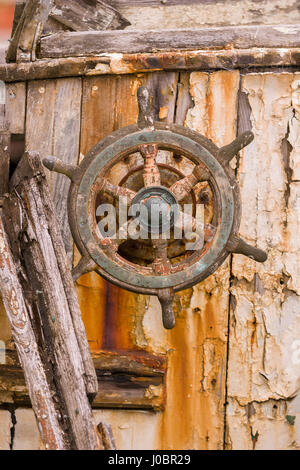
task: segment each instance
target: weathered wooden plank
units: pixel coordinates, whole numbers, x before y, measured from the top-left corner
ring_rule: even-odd
[[[67,425],[72,447],[79,449],[96,449],[99,445],[88,400],[87,393],[91,393],[91,386],[94,379],[93,393],[97,392],[95,371],[87,370],[88,364],[82,363],[87,356],[82,349],[82,336],[78,327],[80,314],[78,303],[63,249],[62,240],[54,214],[54,210],[38,154],[25,154],[19,164],[10,183],[12,191],[10,197],[6,199],[4,208],[6,229],[10,236],[13,251],[16,261],[19,265],[20,279],[27,302],[32,305],[36,331],[46,369],[54,375],[52,379],[61,409],[61,418],[66,426],[65,414],[67,418]]]
[[[6,84],[6,115],[9,129],[12,134],[25,134],[25,121],[26,99],[26,83],[22,82],[11,84]]]
[[[300,64],[300,48],[282,49],[259,48],[261,49],[236,49],[200,51],[181,51],[146,54],[122,54],[116,55],[105,54],[98,57],[85,57],[38,60],[30,63],[8,64],[0,63],[0,80],[7,82],[65,77],[90,76],[113,74],[128,74],[159,70],[178,70],[243,69],[250,70],[254,67],[292,67]]]
[[[300,157],[297,142],[299,131],[299,74],[273,73],[248,75],[242,78],[242,91],[248,99],[248,123],[255,135],[253,143],[241,152],[238,170],[244,213],[240,232],[247,240],[268,250],[269,254],[267,262],[261,265],[237,255],[233,255],[233,266],[232,299],[230,311],[230,331],[228,379],[227,446],[234,449],[296,449],[300,446],[299,421],[299,344],[300,319],[299,312],[299,236],[299,185],[297,173]]]
[[[10,133],[8,127],[6,111],[6,98],[5,83],[0,80],[0,176],[1,174],[0,183],[0,196],[7,192],[8,188],[10,157],[9,153],[10,149]]]
[[[200,3],[205,4],[210,3],[214,3],[214,0],[166,0],[166,2],[162,2],[161,0],[108,0],[110,4],[116,7],[141,6],[156,6],[169,5],[171,6],[183,4],[184,5],[192,5]]]
[[[97,0],[89,0],[88,2],[84,0],[68,0],[67,2],[64,0],[54,0],[54,5],[50,13],[50,17],[74,31],[82,31],[95,30],[97,31],[111,29],[109,30],[122,29],[131,24],[117,11],[117,10],[105,2]]]
[[[75,32],[57,33],[41,39],[40,52],[40,58],[52,58],[85,56],[108,52],[129,53],[143,53],[147,52],[182,49],[187,50],[200,49],[229,48],[244,49],[265,47],[274,48],[286,48],[299,47],[299,42],[300,25],[281,25],[279,26],[243,26],[199,29],[195,30],[159,30],[146,32],[138,31],[123,31],[113,32],[109,31],[85,32]]]
[[[27,107],[26,146],[26,150],[37,150],[43,158],[49,155],[54,155],[66,162],[72,164],[78,164],[79,152],[80,118],[82,85],[80,78],[72,78],[52,81],[40,81],[30,82],[28,86]],[[70,184],[70,180],[62,175],[55,174],[48,172],[47,176],[49,181],[57,215],[70,265],[72,265],[73,255],[73,244],[68,222],[67,207],[67,197]],[[37,116],[39,124],[37,131],[36,124]]]
[[[168,122],[173,123],[174,119],[176,102],[178,73],[174,72],[165,72],[163,71],[146,75],[144,80],[152,98],[152,112],[156,121]]]
[[[206,0],[134,0],[130,1],[122,0],[110,0],[110,4],[116,7],[131,23],[130,29],[135,30],[146,30],[161,29],[176,29],[185,28],[192,29],[204,27],[209,27],[235,25],[239,25],[243,24],[247,25],[270,24],[299,23],[300,18],[300,14],[297,3],[293,0],[262,0],[258,2],[255,0],[220,0],[216,1]]]
[[[135,351],[126,352],[100,351],[93,354],[93,359],[99,382],[99,391],[93,402],[93,408],[143,409],[162,410],[165,402],[165,389],[164,385],[166,370],[166,357]],[[0,365],[0,404],[12,403],[17,406],[29,406],[30,402],[23,374],[14,351],[7,350],[7,358],[6,365]]]
[[[12,61],[12,62],[16,61],[20,62],[25,61],[35,60],[35,50],[37,42],[42,32],[45,23],[52,6],[52,0],[27,0],[20,19],[16,27],[7,52],[6,59],[8,62]]]
[[[1,209],[0,224],[0,289],[3,300],[10,323],[14,340],[20,361],[22,365],[33,409],[35,413],[41,435],[44,442],[47,448],[52,450],[56,449],[63,450],[68,448],[68,443],[65,438],[52,397],[52,393],[46,377],[44,366],[40,358],[39,352],[35,336],[30,319],[31,313],[24,297],[15,267],[15,263],[10,250],[2,219],[2,211]]]

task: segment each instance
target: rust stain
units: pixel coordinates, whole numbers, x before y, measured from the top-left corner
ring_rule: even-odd
[[[119,350],[137,348],[133,341],[132,334],[134,323],[134,316],[136,313],[132,300],[134,300],[134,294],[128,292],[115,286],[107,282],[105,284],[105,317],[104,319],[105,327],[103,331],[102,343],[101,347],[105,350]]]

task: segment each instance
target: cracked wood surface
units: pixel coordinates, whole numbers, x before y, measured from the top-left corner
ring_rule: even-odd
[[[95,396],[97,389],[97,380],[82,322],[77,298],[58,226],[54,213],[53,206],[38,155],[33,153],[27,153],[21,160],[10,181],[10,193],[5,198],[3,209],[6,233],[8,233],[12,252],[10,266],[15,265],[19,273],[13,271],[14,277],[11,283],[17,286],[6,292],[5,287],[5,275],[1,276],[1,291],[5,307],[8,312],[12,311],[11,324],[17,350],[25,375],[30,396],[45,446],[54,449],[86,449],[95,450],[99,447],[98,439],[87,395]],[[14,313],[13,308],[19,309]]]
[[[134,54],[135,53],[181,50],[222,49],[232,48],[237,49],[266,48],[288,48],[299,47],[299,36],[300,26],[296,24],[291,25],[245,26],[207,28],[191,30],[177,29],[172,29],[146,31],[142,30],[67,32],[57,33],[41,38],[39,58],[43,59],[48,58],[91,56],[109,52]]]

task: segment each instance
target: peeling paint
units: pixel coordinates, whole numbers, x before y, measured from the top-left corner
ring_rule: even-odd
[[[292,154],[294,166],[298,161],[294,146],[298,123],[295,112],[293,94],[299,88],[295,83],[298,74],[268,74],[253,74],[242,77],[242,91],[247,93],[251,110],[252,131],[255,135],[254,143],[240,153],[238,175],[243,199],[247,201],[247,217],[242,217],[241,233],[243,237],[268,249],[269,257],[265,264],[258,265],[237,255],[233,255],[233,284],[231,290],[234,302],[231,313],[228,378],[228,421],[227,439],[233,449],[250,449],[254,443],[250,428],[256,437],[255,449],[279,449],[298,448],[300,436],[297,432],[290,433],[286,419],[287,409],[298,398],[300,382],[299,367],[292,359],[292,346],[299,336],[300,326],[299,303],[299,253],[298,234],[299,206],[298,183],[294,182],[289,167]],[[282,143],[287,139],[290,145],[288,159],[282,159]],[[245,419],[243,411],[252,402],[256,413]],[[291,125],[294,129],[291,138]],[[285,196],[288,187],[289,197]]]

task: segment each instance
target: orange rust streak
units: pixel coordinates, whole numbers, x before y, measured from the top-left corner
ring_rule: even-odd
[[[127,303],[131,294],[107,282],[105,284],[105,327],[103,333],[102,343],[101,347],[105,350],[110,350],[129,349],[132,347],[131,334],[131,323],[129,315],[128,316],[129,311]]]
[[[95,273],[91,273],[83,276],[77,282],[77,291],[84,324],[86,329],[88,340],[91,350],[96,350],[101,348],[104,328],[105,300],[105,281]]]

